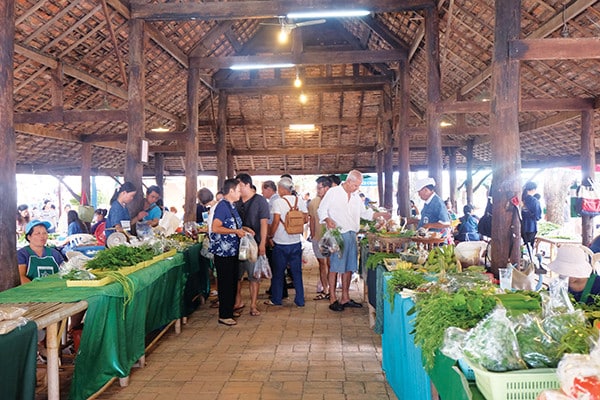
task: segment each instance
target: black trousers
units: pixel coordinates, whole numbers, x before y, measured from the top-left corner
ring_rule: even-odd
[[[235,302],[239,272],[239,261],[237,256],[225,257],[214,255],[214,263],[217,273],[217,278],[219,305],[219,318],[225,319],[229,318],[233,318],[233,309]]]

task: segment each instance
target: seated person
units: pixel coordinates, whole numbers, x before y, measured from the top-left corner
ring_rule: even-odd
[[[77,211],[73,210],[69,210],[67,214],[68,227],[67,232],[67,236],[64,242],[60,244],[63,246],[61,251],[64,256],[67,252],[74,249],[78,244],[70,242],[71,235],[85,234],[89,234],[87,226],[79,217]]]
[[[472,207],[469,205],[465,205],[463,208],[464,215],[459,218],[459,224],[457,227],[456,233],[454,236],[455,240],[459,242],[468,241],[476,241],[480,240],[480,235],[478,232],[478,226],[479,220],[476,216],[472,215]]]
[[[594,302],[592,295],[596,295],[600,294],[600,278],[595,273],[592,265],[594,256],[590,250],[582,245],[571,245],[565,244],[558,247],[557,256],[548,266],[549,269],[563,277],[568,277],[568,291],[572,294],[576,301],[581,303],[590,304]]]
[[[91,234],[95,234],[97,229],[100,224],[106,220],[107,210],[105,209],[100,209],[100,208],[95,210],[91,227],[90,232]]]
[[[30,244],[17,251],[17,257],[21,285],[30,282],[34,279],[59,272],[59,266],[64,260],[62,254],[54,248],[46,246],[48,238],[48,230],[51,225],[48,221],[32,220],[26,225],[25,235],[26,239]]]

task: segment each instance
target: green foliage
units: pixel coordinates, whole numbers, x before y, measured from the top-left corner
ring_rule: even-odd
[[[399,258],[399,254],[395,253],[391,253],[377,252],[378,253],[373,253],[369,255],[365,264],[367,269],[376,269],[378,264],[383,262],[384,259],[389,258]]]
[[[86,268],[96,270],[117,270],[122,267],[132,266],[140,262],[150,260],[156,255],[153,249],[149,246],[131,247],[120,245],[99,251],[95,257],[86,264]]]

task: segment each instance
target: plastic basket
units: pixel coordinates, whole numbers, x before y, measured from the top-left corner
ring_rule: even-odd
[[[506,372],[491,372],[480,368],[469,363],[475,375],[476,385],[486,400],[535,400],[542,391],[548,389],[558,389],[560,386],[556,372],[556,369],[544,368]]]

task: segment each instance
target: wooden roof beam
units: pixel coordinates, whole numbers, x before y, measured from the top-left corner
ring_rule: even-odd
[[[330,77],[310,78],[308,77],[303,80],[303,88],[323,90],[327,89],[338,90],[382,90],[383,85],[391,83],[389,77],[385,76],[347,76],[343,77]],[[214,82],[216,89],[231,90],[238,92],[246,90],[252,91],[259,90],[266,93],[270,90],[287,90],[294,89],[293,83],[293,79],[234,79],[232,80],[222,80]]]
[[[57,110],[46,112],[36,112],[14,113],[14,119],[15,123],[26,124],[35,124],[39,123],[43,124],[54,123],[94,122],[111,121],[127,121],[127,110]]]
[[[539,28],[528,36],[528,39],[538,39],[546,37],[561,27],[567,22],[573,19],[597,2],[597,0],[578,0],[562,11],[557,12],[555,16],[553,17]],[[461,87],[459,91],[462,97],[478,86],[491,76],[491,66],[488,66],[470,81]]]
[[[399,12],[433,7],[433,0],[369,0],[347,1],[343,0],[321,1],[312,1],[308,6],[305,0],[292,0],[282,1],[268,0],[260,1],[250,0],[248,1],[224,2],[202,2],[145,4],[139,1],[131,1],[131,18],[139,18],[150,21],[155,20],[169,21],[194,20],[222,20],[256,18],[270,18],[287,15],[289,12],[319,9],[324,11],[337,10],[366,9],[374,13],[389,12]]]
[[[509,55],[514,60],[526,61],[531,60],[569,60],[592,59],[600,59],[600,38],[550,38],[546,39],[532,39],[514,40],[509,43]]]
[[[596,98],[560,98],[558,99],[521,99],[519,112],[537,112],[560,111],[574,111],[591,110],[596,107]],[[437,105],[437,112],[445,114],[480,113],[489,114],[490,110],[490,102],[476,101],[443,101]]]
[[[215,69],[228,68],[234,65],[247,64],[284,64],[305,65],[338,64],[373,63],[396,61],[404,57],[404,52],[400,50],[378,50],[374,51],[364,50],[351,50],[347,51],[336,51],[308,52],[295,56],[291,54],[279,54],[255,56],[234,56],[212,57],[199,57],[190,59],[190,66],[205,69]]]

